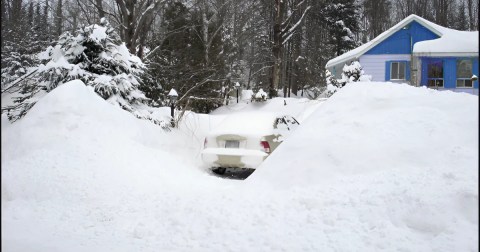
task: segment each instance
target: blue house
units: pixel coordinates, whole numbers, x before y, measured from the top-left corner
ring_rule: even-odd
[[[479,76],[479,58],[478,31],[471,32],[454,30],[440,26],[415,15],[411,15],[370,41],[327,62],[326,67],[336,78],[340,78],[344,65],[349,64],[353,61],[359,61],[366,75],[372,76],[372,81],[386,81],[410,84],[414,86],[425,86],[441,90],[449,90],[461,92],[466,92],[478,95],[478,81],[471,81],[472,75]]]

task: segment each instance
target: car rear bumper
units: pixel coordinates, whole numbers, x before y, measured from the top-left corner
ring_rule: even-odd
[[[205,163],[211,167],[238,168],[251,168],[255,169],[264,161],[268,154],[259,150],[236,149],[232,148],[207,148],[202,151],[202,159]]]

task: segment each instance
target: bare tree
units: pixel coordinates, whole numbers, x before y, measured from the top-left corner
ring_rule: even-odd
[[[56,9],[54,20],[55,26],[56,35],[57,37],[61,35],[63,31],[62,29],[63,27],[63,0],[58,0],[57,4]]]
[[[295,24],[293,20],[292,21],[293,14],[300,10],[300,8],[305,2],[305,0],[291,2],[288,6],[286,1],[279,0],[275,0],[274,10],[273,41],[273,45],[272,49],[274,61],[272,72],[271,82],[269,90],[269,96],[271,97],[276,96],[276,93],[279,86],[281,70],[282,56],[282,49],[284,44],[289,41],[291,37],[299,27],[306,14],[310,8],[310,5],[304,9],[302,14]],[[290,7],[287,12],[285,8],[288,7],[286,6]]]
[[[142,33],[151,26],[155,14],[160,8],[164,4],[165,0],[115,0],[117,7],[119,16],[118,19],[120,26],[122,39],[126,42],[126,46],[132,54],[135,54],[141,58],[143,57],[143,50],[140,50],[139,46],[145,46],[140,44],[140,37],[146,35]]]

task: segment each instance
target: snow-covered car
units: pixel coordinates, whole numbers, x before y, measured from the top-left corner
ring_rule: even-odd
[[[289,133],[296,129],[299,124],[297,120],[291,116],[285,115],[279,115],[272,113],[247,113],[232,115],[223,120],[218,127],[210,132],[204,140],[204,149],[202,152],[202,159],[215,173],[224,174],[227,168],[245,168],[256,169],[268,156],[271,152],[275,150]]]

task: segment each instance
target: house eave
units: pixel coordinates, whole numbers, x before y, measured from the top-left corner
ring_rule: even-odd
[[[414,51],[413,56],[418,57],[476,57],[474,56],[478,57],[479,53],[477,52],[415,52]]]

